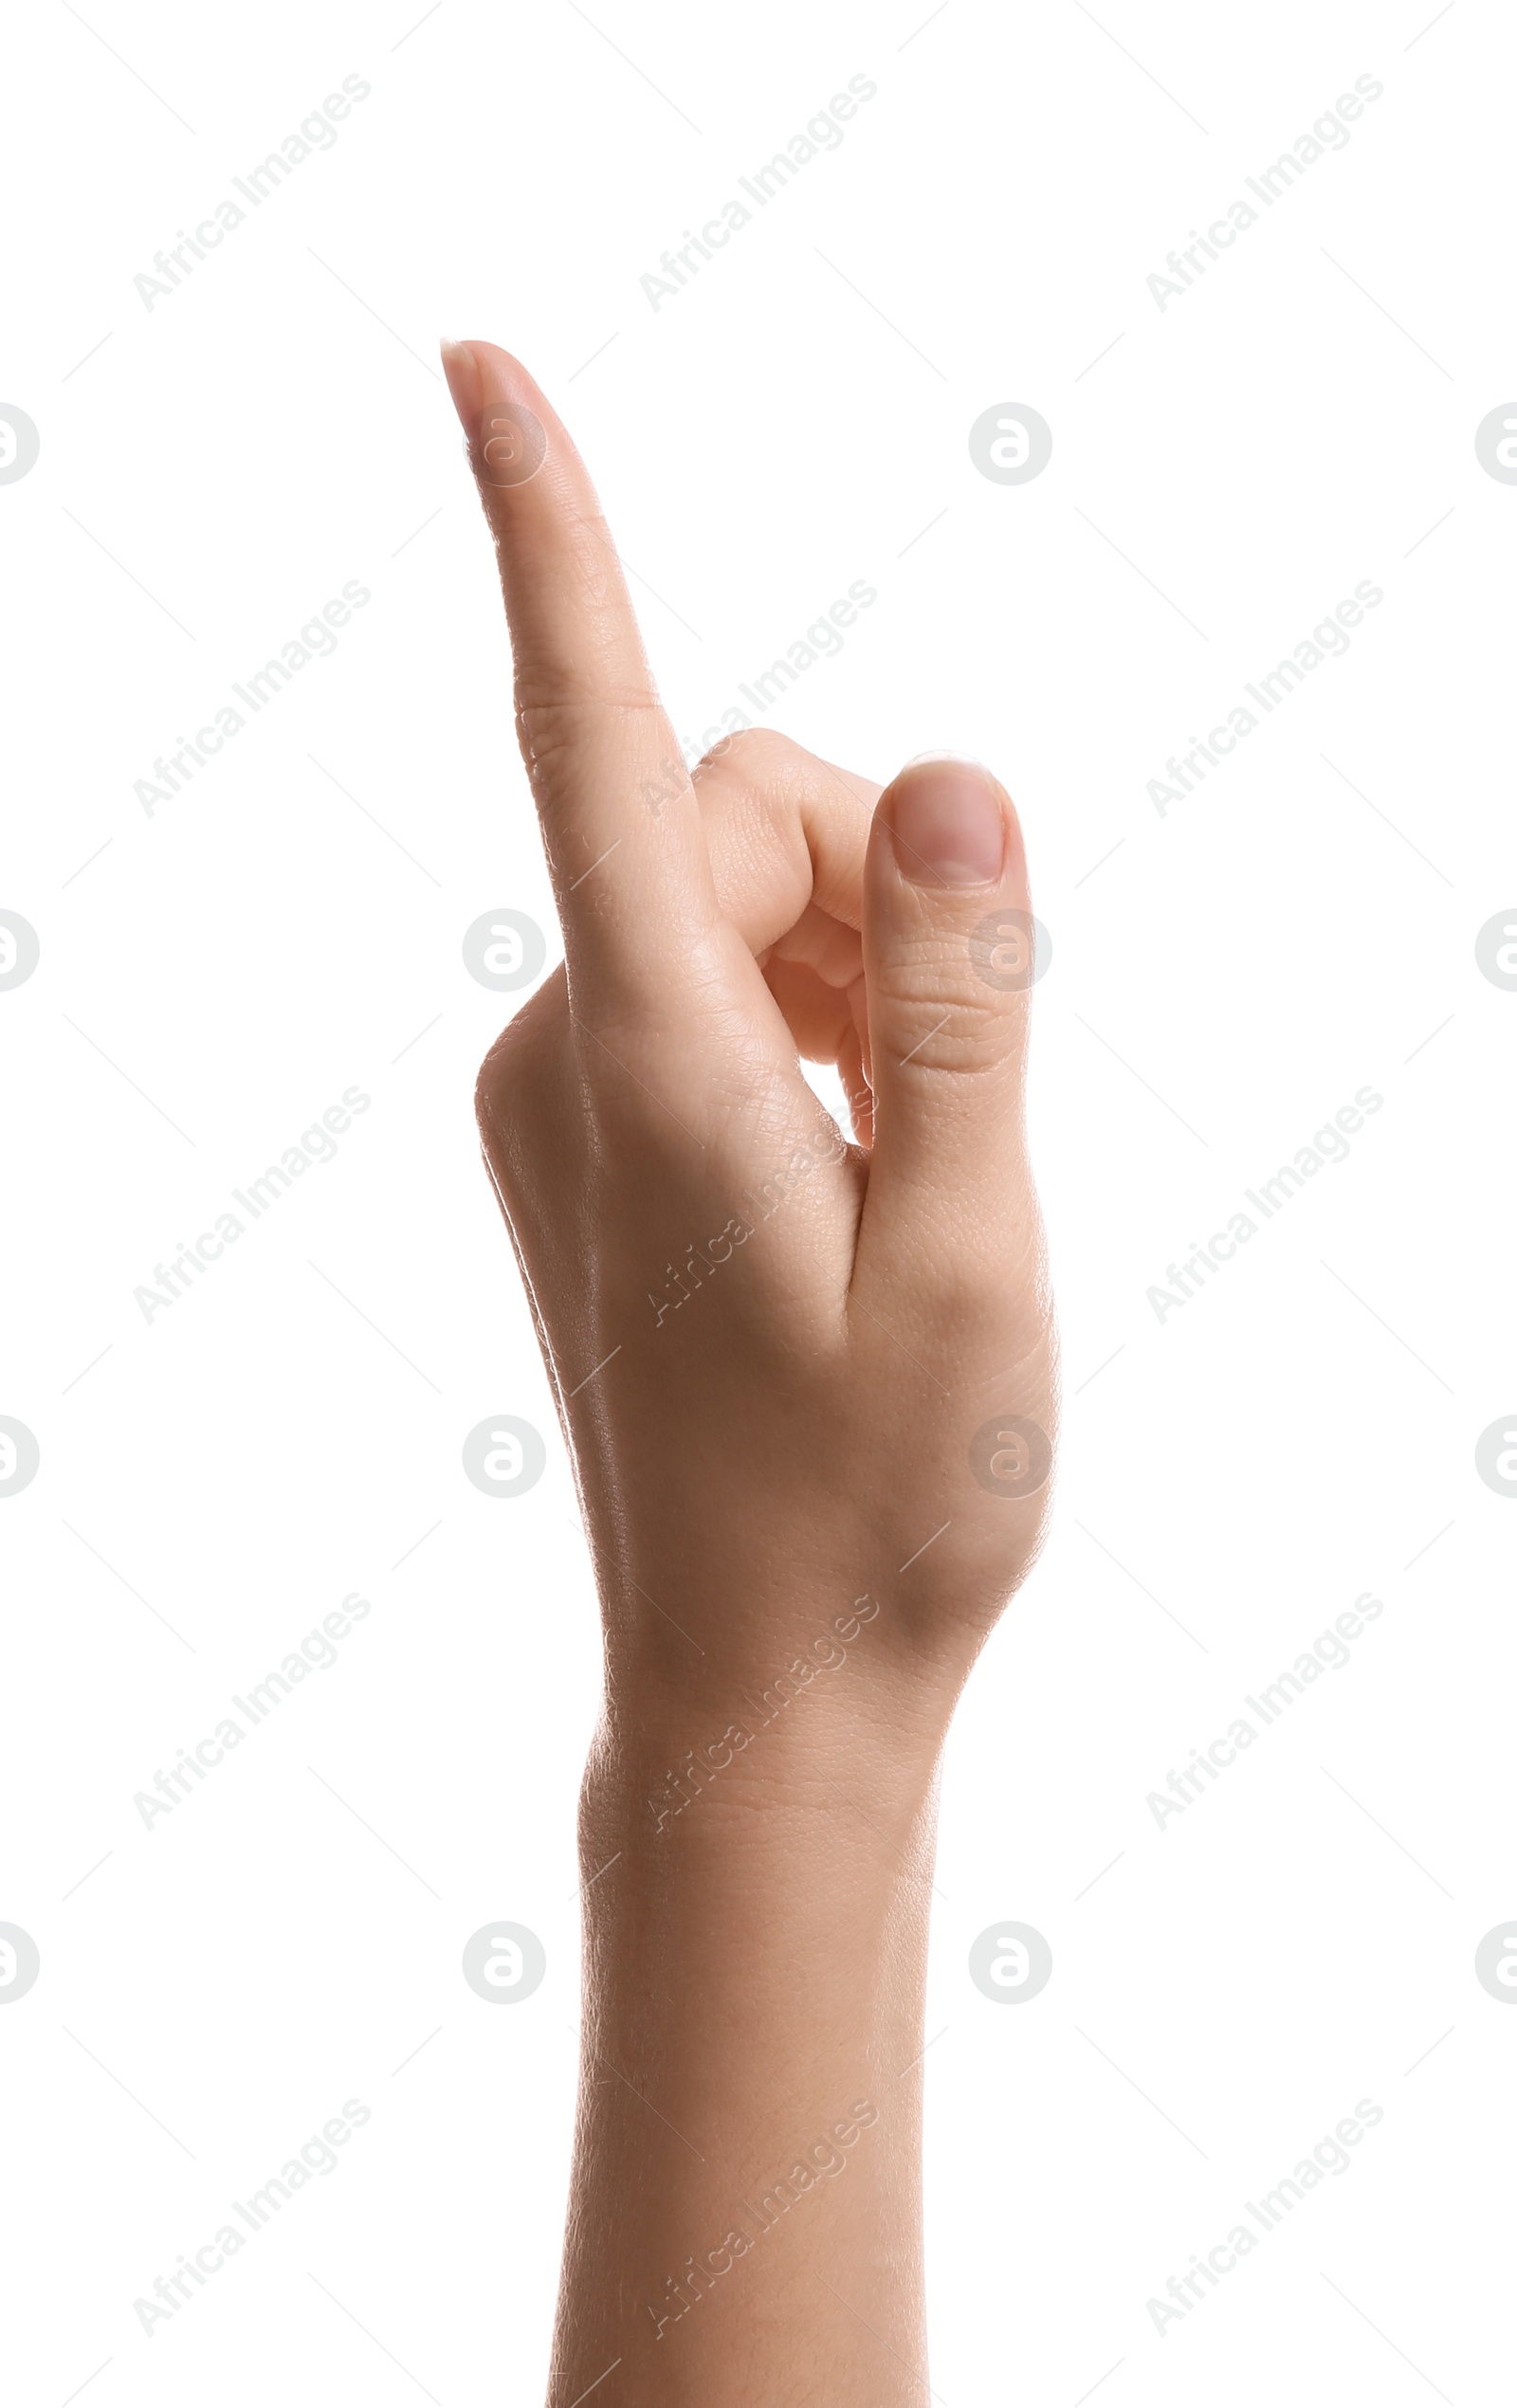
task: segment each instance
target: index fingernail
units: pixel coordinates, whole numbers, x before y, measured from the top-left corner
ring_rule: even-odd
[[[469,346],[443,337],[440,342],[440,354],[445,374],[456,410],[466,430],[470,430],[472,420],[478,411],[480,399],[480,376],[477,359]]]
[[[480,486],[498,489],[530,483],[542,465],[548,451],[548,436],[541,420],[521,401],[508,397],[528,381],[517,363],[489,344],[478,346],[443,337],[440,351],[451,395],[466,434],[471,469]]]

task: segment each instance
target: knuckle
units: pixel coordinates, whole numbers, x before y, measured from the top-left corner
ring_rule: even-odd
[[[492,1044],[479,1067],[474,1085],[475,1115],[482,1138],[488,1146],[498,1144],[514,1129],[540,1097],[553,1091],[553,1066],[560,1056],[568,1019],[566,979],[561,966],[528,1000]]]
[[[723,735],[703,754],[692,774],[697,781],[722,770],[744,779],[765,777],[798,757],[799,749],[792,739],[774,730],[750,726]]]
[[[475,1117],[483,1135],[491,1134],[493,1122],[512,1093],[515,1049],[512,1043],[512,1027],[507,1027],[489,1048],[477,1071],[474,1087]]]
[[[518,665],[514,718],[521,754],[535,793],[547,784],[555,786],[584,772],[589,752],[609,735],[620,740],[637,740],[637,731],[661,718],[663,709],[656,695],[645,686],[607,684],[576,691],[555,672],[535,669],[529,661]]]
[[[1029,1010],[1026,993],[999,993],[983,985],[964,958],[931,948],[912,961],[894,961],[869,981],[870,1013],[898,1059],[905,1057],[913,1067],[960,1068],[970,1071],[993,1068],[1017,1050],[1028,1025]]]
[[[1025,1049],[1006,1014],[988,1013],[973,1007],[959,1008],[934,999],[893,1022],[888,1036],[874,1043],[877,1078],[889,1080],[899,1093],[932,1091],[938,1117],[954,1108],[951,1098],[958,1097],[965,1113],[978,1118],[988,1106],[998,1110],[1003,1102],[1016,1107],[1025,1081]]]

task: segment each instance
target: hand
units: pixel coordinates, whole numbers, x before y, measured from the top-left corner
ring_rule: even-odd
[[[1022,1116],[1030,980],[1027,872],[1015,812],[989,774],[959,762],[920,762],[879,790],[764,732],[737,736],[688,777],[652,684],[616,556],[582,464],[542,394],[507,355],[480,343],[448,361],[501,564],[516,668],[517,721],[562,919],[566,959],[491,1049],[478,1083],[484,1148],[519,1255],[573,1456],[602,1586],[612,1679],[688,1698],[696,1658],[653,1599],[704,1649],[704,1680],[725,1687],[775,1671],[813,1636],[812,1596],[882,1600],[876,1671],[894,1667],[951,1693],[1034,1553],[1045,1512],[1052,1405],[1049,1297]],[[546,430],[546,456],[526,482],[492,484],[481,434],[495,404],[524,410]],[[857,1144],[848,1145],[802,1076],[800,1057],[835,1064],[853,1106]]]
[[[954,1701],[988,1630],[1033,1560],[1046,1514],[1054,1406],[1051,1308],[1023,1122],[1032,928],[1022,838],[1009,797],[986,770],[949,759],[912,763],[883,792],[768,733],[743,733],[688,774],[651,682],[615,552],[582,464],[544,396],[507,354],[480,343],[444,353],[500,563],[515,665],[517,721],[563,925],[566,960],[503,1034],[481,1070],[477,1102],[485,1156],[520,1260],[581,1496],[604,1614],[608,1692],[584,1798],[588,1961],[584,2094],[554,2391],[565,2405],[615,2357],[605,2403],[708,2397],[772,2402],[788,2360],[748,2344],[752,2390],[733,2382],[728,2344],[781,2317],[798,2365],[838,2365],[829,2400],[891,2400],[921,2338],[914,2240],[921,1977],[936,1762]],[[816,2125],[827,2130],[879,2095],[858,2172],[781,2234],[749,2232],[738,2208]],[[802,1076],[800,1058],[835,1064],[853,1111],[850,1144]],[[886,2336],[896,2364],[855,2365],[836,2299]],[[816,2290],[806,2254],[822,2241],[839,2286]],[[729,2304],[689,2331],[703,2279]],[[801,1993],[777,1979],[770,1942],[793,1953]]]

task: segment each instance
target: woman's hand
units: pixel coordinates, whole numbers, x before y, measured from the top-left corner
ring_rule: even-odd
[[[605,1598],[613,1706],[624,1682],[688,1698],[696,1661],[713,1681],[772,1673],[813,1634],[796,1589],[847,1602],[867,1590],[883,1607],[872,1661],[950,1693],[1033,1555],[1044,1513],[1052,1413],[1049,1302],[1022,1115],[1031,965],[1026,866],[1014,810],[989,774],[955,760],[913,764],[884,794],[766,732],[738,735],[689,777],[650,679],[612,541],[579,458],[532,379],[503,353],[480,343],[448,359],[501,563],[516,670],[517,721],[560,909],[567,958],[492,1049],[478,1084],[484,1147],[521,1260],[575,1464]],[[497,403],[541,425],[547,452],[525,482],[493,484],[484,453]],[[801,1073],[800,1056],[837,1064],[860,1141],[848,1145]],[[702,1659],[649,1601],[655,1596],[706,1652]]]
[[[500,563],[515,666],[517,721],[563,925],[566,960],[502,1035],[480,1073],[483,1145],[520,1261],[578,1483],[606,1620],[607,1704],[584,1805],[590,1957],[585,2100],[554,2392],[565,2408],[611,2358],[604,2400],[694,2399],[721,2364],[725,2401],[790,2398],[787,2359],[734,2380],[728,2344],[802,2280],[791,2342],[830,2370],[852,2312],[891,2337],[879,2362],[837,2374],[828,2399],[894,2399],[901,2348],[920,2355],[914,2281],[884,2261],[914,2250],[917,2004],[935,1764],[954,1700],[990,1627],[1033,1560],[1046,1512],[1054,1412],[1053,1348],[1040,1222],[1026,1154],[1023,1098],[1033,958],[1025,856],[1014,810],[988,771],[950,758],[914,762],[881,792],[766,732],[740,734],[688,775],[650,679],[614,548],[582,464],[543,395],[507,354],[480,343],[444,352]],[[862,2098],[877,2105],[881,2131],[856,2118],[859,2170],[784,2212],[839,2275],[832,2301],[767,2227],[738,2251],[741,2197]],[[789,1897],[782,1921],[810,2044],[762,1963],[778,1896],[801,1870],[825,1923]],[[808,1086],[799,1058],[835,1063],[854,1116],[850,1144]],[[691,1982],[724,2023],[720,2061],[691,2023]],[[645,2172],[664,2185],[658,2214],[636,2202]]]

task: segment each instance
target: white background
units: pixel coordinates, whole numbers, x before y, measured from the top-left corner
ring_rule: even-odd
[[[1473,429],[1517,390],[1510,291],[1512,21],[1492,0],[1282,0],[1267,13],[1117,1],[705,9],[571,2],[242,10],[46,2],[7,37],[8,334],[0,392],[41,429],[38,465],[1,492],[10,808],[1,902],[40,932],[40,968],[1,1000],[9,1298],[0,1407],[37,1433],[41,1471],[4,1501],[3,1918],[35,1937],[42,1978],[3,2014],[8,2396],[33,2404],[540,2397],[567,2166],[577,1990],[573,1806],[598,1680],[593,1594],[560,1437],[470,1120],[471,1074],[509,1004],[468,977],[462,931],[498,907],[553,921],[511,722],[492,564],[434,356],[438,328],[517,349],[573,421],[623,547],[675,725],[694,738],[854,579],[879,590],[840,655],[807,671],[777,723],[875,777],[942,743],[993,760],[1018,796],[1054,963],[1038,990],[1034,1110],[1069,1390],[1053,1541],[971,1686],[947,1761],[926,2060],[934,2387],[948,2405],[1376,2399],[1507,2397],[1515,2016],[1475,1981],[1476,1943],[1514,1908],[1510,1502],[1476,1477],[1475,1440],[1513,1405],[1509,1103],[1516,999],[1476,968],[1475,931],[1517,898],[1510,755],[1513,489],[1482,472]],[[1363,579],[1384,603],[1202,787],[1161,817],[1144,787]],[[846,136],[656,313],[638,282],[858,73],[879,84]],[[132,2307],[352,2097],[372,2115],[320,2179],[148,2339]],[[351,579],[373,594],[339,641],[151,817],[133,786]],[[132,1292],[353,1085],[372,1107],[189,1294],[146,1323]],[[134,1798],[354,1589],[374,1611],[274,1716],[149,1832]],[[1160,1323],[1145,1292],[1366,1085],[1383,1108],[1204,1291]],[[1366,1590],[1384,1614],[1213,1789],[1161,1830],[1144,1801]],[[1366,73],[1383,97],[1194,287],[1161,312],[1144,281]],[[1145,2306],[1364,2098],[1384,2119],[1279,2230],[1161,2336]],[[338,134],[151,311],[133,283],[351,74],[373,86]],[[465,1986],[463,1943],[497,1915],[541,1935],[548,1978],[507,2012]],[[1014,2012],[970,1984],[970,1942],[1008,1915],[1049,1936],[1053,1980]],[[547,1473],[511,1503],[465,1482],[464,1433],[503,1412],[544,1432]],[[977,474],[967,429],[1007,399],[1048,418],[1051,465],[1019,488]]]

